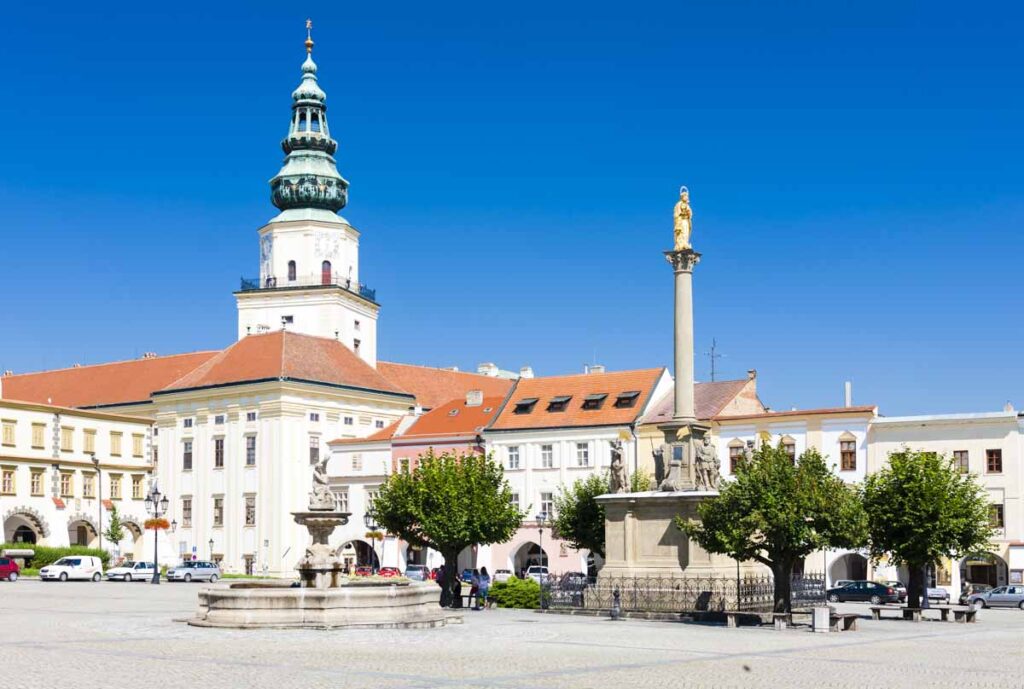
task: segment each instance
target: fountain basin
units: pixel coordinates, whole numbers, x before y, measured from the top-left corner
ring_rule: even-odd
[[[400,628],[430,628],[461,622],[461,617],[451,617],[452,613],[439,606],[439,588],[434,584],[413,582],[406,584],[355,584],[322,589],[293,587],[288,585],[242,583],[231,587],[214,587],[200,591],[197,615],[189,621],[190,625],[204,627],[239,628],[387,629]]]

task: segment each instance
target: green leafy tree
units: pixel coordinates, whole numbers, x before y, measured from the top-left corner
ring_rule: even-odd
[[[116,548],[124,537],[124,528],[119,516],[119,512],[117,508],[116,504],[112,504],[107,528],[103,536]]]
[[[864,489],[864,507],[867,515],[871,555],[876,562],[886,555],[896,564],[905,564],[909,571],[908,606],[918,607],[925,589],[925,567],[943,558],[964,556],[988,546],[994,535],[989,516],[989,502],[985,491],[973,474],[958,472],[949,459],[933,452],[920,452],[905,449],[890,454],[887,467],[868,476]]]
[[[594,498],[609,493],[608,477],[604,474],[593,474],[584,479],[578,479],[569,487],[562,486],[554,499],[555,514],[552,521],[553,527],[559,537],[568,542],[577,550],[585,549],[604,557],[605,545],[605,508]]]
[[[648,473],[644,473],[637,471],[630,475],[630,492],[647,492],[653,490],[654,486],[654,479],[652,475]]]
[[[501,466],[486,456],[446,452],[437,456],[432,450],[421,456],[418,466],[410,472],[400,472],[390,475],[382,486],[373,506],[374,519],[384,530],[397,535],[410,544],[432,548],[441,553],[445,561],[441,600],[442,606],[461,607],[461,584],[458,578],[458,555],[464,549],[474,544],[487,544],[507,541],[521,525],[524,514],[512,504],[512,492],[504,478]]]
[[[698,510],[699,522],[677,519],[677,525],[708,552],[728,555],[739,560],[760,562],[771,569],[774,581],[774,612],[791,612],[791,580],[794,564],[808,555],[823,548],[857,548],[866,542],[866,519],[857,489],[845,483],[832,472],[821,455],[814,448],[804,452],[795,463],[782,446],[765,443],[749,459],[738,462],[734,480],[723,482],[719,495],[700,504]]]

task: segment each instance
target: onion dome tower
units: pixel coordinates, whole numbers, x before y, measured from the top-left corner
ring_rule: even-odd
[[[334,156],[338,145],[331,136],[327,118],[326,94],[318,83],[318,68],[312,58],[311,22],[307,20],[306,57],[301,68],[302,80],[291,96],[291,120],[286,138],[281,143],[286,158],[280,170],[270,181],[272,202],[281,212],[260,229],[260,277],[243,279],[239,291],[235,292],[238,310],[238,339],[255,334],[282,329],[339,340],[372,366],[376,365],[376,322],[379,311],[375,291],[359,281],[359,232],[337,213],[347,204],[348,182],[338,173]]]

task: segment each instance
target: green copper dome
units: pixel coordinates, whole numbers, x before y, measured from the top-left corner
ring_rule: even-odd
[[[282,210],[312,208],[337,212],[346,205],[348,182],[338,173],[333,155],[337,149],[337,142],[330,137],[326,113],[326,95],[317,82],[317,67],[311,56],[312,40],[307,38],[307,57],[302,66],[302,81],[292,94],[292,118],[288,135],[281,144],[286,156],[281,170],[270,180],[273,205]]]

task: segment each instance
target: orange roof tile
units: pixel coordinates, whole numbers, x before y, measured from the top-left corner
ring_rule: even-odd
[[[194,369],[216,355],[216,351],[197,352],[22,374],[2,377],[2,397],[24,401],[68,407],[96,407],[148,402],[152,392],[161,389]]]
[[[745,386],[749,383],[749,379],[708,382],[699,382],[694,384],[694,401],[696,418],[704,420],[711,419],[721,412],[734,398],[742,392]],[[666,394],[658,400],[654,404],[640,422],[644,424],[655,423],[663,423],[673,418],[674,412],[674,389],[670,387]]]
[[[266,380],[283,379],[314,382],[405,395],[409,394],[389,381],[340,342],[334,339],[280,330],[269,333],[247,336],[214,356],[191,372],[163,388],[162,393]]]
[[[484,397],[481,405],[469,406],[464,398],[453,400],[434,409],[422,416],[399,436],[402,440],[441,436],[476,435],[494,419],[501,409],[505,396]]]
[[[646,406],[658,380],[666,370],[662,368],[525,379],[520,379],[501,412],[488,430],[515,430],[533,428],[573,427],[626,424],[633,422]],[[640,393],[633,407],[615,407],[616,395],[634,390]],[[607,393],[599,409],[583,410],[583,402],[586,395]],[[563,412],[547,411],[551,399],[559,396],[572,396]],[[518,402],[534,398],[538,400],[530,413],[516,414],[515,409]]]
[[[432,409],[451,400],[464,397],[469,390],[481,390],[485,396],[504,396],[513,385],[513,380],[492,377],[479,374],[415,365],[379,361],[377,367],[380,374],[400,388],[414,394],[418,403],[425,408]]]

